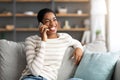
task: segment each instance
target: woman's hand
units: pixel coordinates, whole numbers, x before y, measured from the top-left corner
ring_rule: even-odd
[[[42,41],[47,41],[48,38],[47,33],[48,29],[49,31],[48,26],[44,25],[40,25],[39,28],[40,33],[41,35]]]
[[[83,55],[83,53],[81,49],[80,48],[76,48],[74,52],[73,53],[72,59],[73,58],[75,58],[75,64],[77,64],[78,65]]]

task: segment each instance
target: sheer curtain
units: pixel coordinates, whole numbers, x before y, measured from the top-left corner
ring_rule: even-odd
[[[120,0],[108,0],[108,4],[109,4],[108,8],[109,12],[109,21],[108,19],[109,23],[108,25],[109,27],[109,32],[108,30],[109,36],[109,40],[108,38],[109,42],[108,40],[109,44],[109,50],[112,51],[120,51],[120,8],[119,10],[120,6]]]
[[[103,40],[105,40],[105,16],[107,12],[106,5],[106,1],[104,0],[91,0],[91,33],[92,39],[91,37],[92,42],[94,42],[96,38],[96,31],[99,30],[101,31],[101,34],[99,35],[101,35]]]

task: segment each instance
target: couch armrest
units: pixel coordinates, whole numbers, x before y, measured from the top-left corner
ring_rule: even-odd
[[[116,65],[114,75],[114,79],[112,80],[120,80],[120,58],[119,58]]]
[[[26,59],[24,49],[24,44],[23,42],[19,43],[13,41],[3,40],[5,39],[1,40],[0,41],[0,80],[18,80],[20,77],[22,72],[26,65]]]
[[[56,80],[67,80],[72,77],[73,77],[75,71],[77,66],[74,64],[74,60],[70,58],[72,57],[71,56],[74,50],[72,47],[69,47],[66,51],[65,55],[64,56],[62,64],[58,74],[58,79]]]

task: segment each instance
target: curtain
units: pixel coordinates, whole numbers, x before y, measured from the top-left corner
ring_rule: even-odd
[[[101,39],[104,40],[105,40],[105,16],[107,12],[106,5],[106,4],[105,0],[91,0],[91,13],[90,11],[91,19],[91,40],[93,43],[96,39],[96,31],[99,30],[101,31],[100,36]]]

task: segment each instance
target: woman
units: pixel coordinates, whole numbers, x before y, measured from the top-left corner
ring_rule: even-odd
[[[26,39],[25,43],[26,45],[26,49],[25,47],[26,53],[27,65],[25,70],[23,71],[23,75],[21,79],[22,80],[57,80],[57,77],[58,71],[62,62],[63,57],[66,50],[69,46],[73,46],[75,49],[75,53],[74,51],[73,55],[75,58],[75,63],[78,64],[82,56],[82,46],[80,42],[74,39],[69,35],[65,33],[57,33],[58,25],[58,21],[57,21],[55,13],[51,10],[47,8],[40,10],[37,16],[38,22],[40,23],[39,28],[39,30],[40,34],[38,35],[31,36],[27,38]]]

